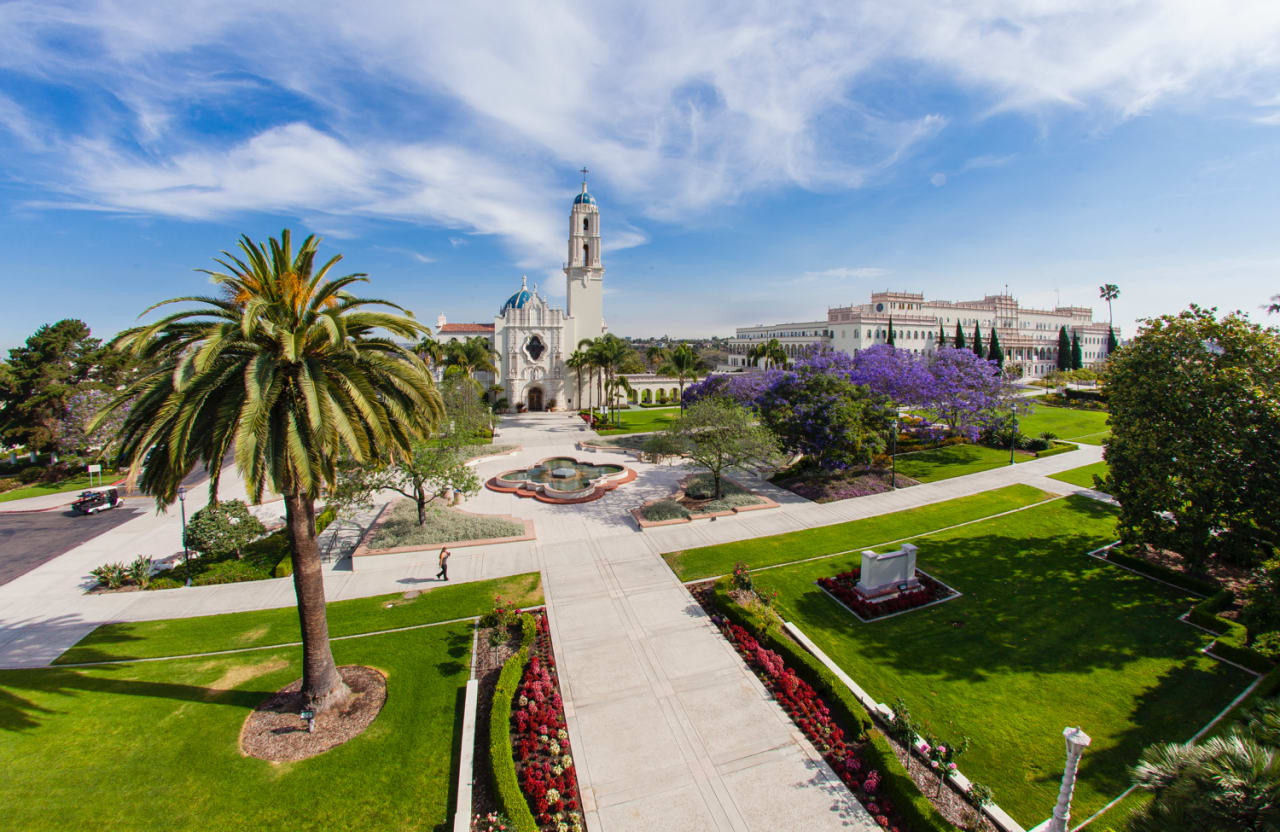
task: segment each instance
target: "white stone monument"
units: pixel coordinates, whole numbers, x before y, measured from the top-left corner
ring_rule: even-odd
[[[855,588],[859,595],[868,600],[885,600],[892,597],[903,591],[919,588],[919,582],[915,576],[917,555],[917,546],[910,544],[904,544],[899,550],[885,553],[876,553],[865,549],[861,554],[861,566],[859,580]]]

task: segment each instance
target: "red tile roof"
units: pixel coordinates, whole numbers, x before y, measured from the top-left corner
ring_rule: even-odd
[[[466,332],[483,332],[492,333],[496,330],[494,324],[474,323],[447,323],[439,328],[439,333]]]

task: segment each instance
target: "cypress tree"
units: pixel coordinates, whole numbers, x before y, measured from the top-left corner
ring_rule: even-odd
[[[1073,333],[1070,346],[1071,354],[1071,365],[1070,369],[1075,370],[1083,369],[1083,362],[1081,345],[1078,333]]]
[[[953,346],[958,349],[962,349],[966,347],[965,337],[958,319],[957,319]]]
[[[1057,355],[1057,369],[1061,371],[1071,370],[1071,340],[1067,332],[1065,325],[1060,327],[1058,338]]]
[[[990,335],[989,349],[987,359],[993,361],[1002,369],[1005,361],[1005,356],[999,341],[996,329],[993,326]]]
[[[1113,354],[1118,347],[1117,339],[1114,332],[1114,328],[1110,327],[1109,328],[1106,345],[1106,354],[1109,356]]]
[[[939,330],[937,346],[939,349],[943,347],[947,346],[945,331],[941,322],[939,322]]]
[[[890,346],[895,346],[895,340],[892,316],[890,316],[888,326],[889,330],[886,344]]]
[[[975,354],[983,358],[984,350],[979,327],[976,322],[975,325],[974,338],[972,348]]]

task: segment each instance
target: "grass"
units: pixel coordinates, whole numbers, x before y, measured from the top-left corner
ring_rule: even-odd
[[[82,473],[55,483],[39,483],[20,487],[0,494],[0,502],[4,502],[32,497],[61,493],[86,490],[101,485],[109,485],[120,477],[119,473],[113,470],[104,469],[101,479],[97,474],[93,475],[93,484],[90,484],[90,475]]]
[[[1092,489],[1095,487],[1093,479],[1094,475],[1105,477],[1109,472],[1109,467],[1106,462],[1099,462],[1069,470],[1049,477],[1058,480],[1084,488]]]
[[[1009,451],[975,444],[958,444],[898,455],[896,459],[897,473],[922,482],[931,482],[980,472],[1009,464]],[[1019,451],[1015,457],[1017,462],[1030,461],[1036,457]]]
[[[1085,552],[1114,539],[1115,510],[1086,497],[1067,497],[1001,517],[918,538],[920,567],[963,593],[961,599],[894,618],[863,625],[813,585],[815,580],[859,565],[857,554],[769,570],[756,576],[757,587],[779,593],[780,609],[877,700],[891,703],[901,695],[915,716],[941,738],[971,737],[972,746],[959,762],[966,776],[992,786],[997,802],[1027,829],[1049,816],[1062,775],[1062,727],[1080,724],[1093,738],[1081,768],[1072,814],[1083,819],[1126,789],[1129,769],[1146,745],[1157,741],[1185,741],[1252,681],[1248,674],[1197,652],[1213,637],[1176,620],[1193,600],[1185,594],[1084,556]]]
[[[99,627],[59,657],[54,664],[67,664],[124,659],[150,658],[290,643],[300,640],[297,610],[293,606],[276,609],[157,621],[113,623]],[[450,620],[479,615],[492,609],[495,595],[500,595],[519,606],[533,606],[543,603],[539,572],[532,572],[510,577],[438,587],[407,601],[399,594],[332,602],[327,605],[330,635],[341,636]]]
[[[670,408],[640,408],[618,411],[617,418],[622,427],[597,431],[602,436],[659,431],[665,428],[679,417],[680,411],[678,406]]]
[[[370,665],[387,674],[389,693],[384,709],[366,732],[341,746],[306,761],[276,764],[241,755],[237,742],[244,717],[272,692],[300,676],[300,650],[291,647],[243,654],[80,669],[61,668],[0,671],[0,763],[5,773],[0,785],[6,828],[32,831],[73,829],[176,830],[445,829],[454,799],[463,692],[468,676],[472,627],[463,623],[333,642],[337,663]]]
[[[1108,420],[1108,413],[1104,411],[1081,410],[1037,404],[1030,415],[1018,415],[1019,431],[1035,438],[1047,431],[1054,433],[1059,439],[1088,444],[1099,444],[1109,435]]]
[[[390,508],[386,517],[378,526],[368,542],[368,547],[374,550],[419,545],[423,546],[458,541],[523,536],[525,532],[524,524],[500,517],[477,515],[450,510],[441,506],[427,505],[425,512],[425,523],[419,526],[416,506],[411,500],[401,500]]]
[[[745,561],[751,569],[846,551],[858,550],[895,540],[911,537],[1023,507],[1045,500],[1050,496],[1030,486],[1015,485],[945,502],[833,525],[664,554],[664,559],[681,580],[692,580],[730,573],[735,563]]]

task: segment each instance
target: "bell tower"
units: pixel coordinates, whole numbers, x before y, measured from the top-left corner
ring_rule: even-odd
[[[574,330],[572,340],[566,346],[571,352],[582,339],[599,337],[604,331],[603,306],[603,280],[604,268],[602,264],[598,206],[594,198],[587,190],[586,175],[588,171],[584,166],[581,192],[574,199],[571,211],[568,256],[564,270],[567,281],[567,315],[572,318]]]

